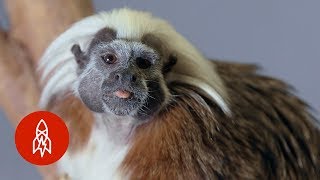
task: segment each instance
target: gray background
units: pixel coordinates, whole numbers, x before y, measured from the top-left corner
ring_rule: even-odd
[[[94,0],[97,10],[108,10],[125,6],[131,7],[136,9],[147,10],[152,12],[156,15],[164,18],[171,22],[176,28],[181,33],[186,37],[208,57],[243,62],[257,63],[264,67],[263,73],[272,75],[287,81],[296,87],[297,93],[319,111],[320,107],[320,89],[319,80],[320,74],[318,70],[320,66],[320,0],[259,0],[232,0],[227,1],[215,0],[201,0],[203,1],[187,0],[182,1],[162,0],[155,1],[147,0]],[[0,112],[0,179],[6,180],[15,179],[41,179],[34,168],[23,160],[16,152],[13,140],[14,130]],[[1,0],[0,17],[0,21],[2,25],[8,25]]]

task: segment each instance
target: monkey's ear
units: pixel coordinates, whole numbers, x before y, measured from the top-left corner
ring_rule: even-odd
[[[171,71],[172,67],[177,63],[177,59],[176,55],[170,54],[168,58],[168,62],[165,63],[162,69],[163,74],[165,74]]]
[[[75,59],[80,69],[83,69],[87,63],[88,60],[84,52],[83,52],[78,44],[74,44],[71,49],[71,51],[75,57]]]

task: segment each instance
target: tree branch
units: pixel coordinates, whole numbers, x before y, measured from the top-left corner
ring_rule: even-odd
[[[34,71],[31,65],[31,60],[26,52],[23,47],[11,38],[9,37],[7,33],[2,31],[0,34],[0,97],[1,99],[0,104],[9,119],[11,120],[15,126],[21,118],[27,114],[37,109],[37,104],[39,96],[39,90],[35,76]]]
[[[90,0],[35,0],[31,1],[15,0],[5,0],[8,14],[10,21],[10,32],[8,33],[0,30],[0,99],[1,97],[0,105],[3,109],[9,119],[16,126],[21,118],[29,113],[38,109],[38,102],[40,93],[40,89],[37,82],[38,77],[35,68],[44,50],[55,37],[66,29],[74,22],[93,13],[93,7]],[[56,179],[55,168],[54,164],[49,166],[38,167],[38,169],[45,179]]]
[[[42,0],[25,1],[19,0],[5,0],[10,21],[11,30],[11,34],[15,39],[19,40],[22,44],[28,48],[31,57],[33,62],[37,62],[40,57],[45,49],[52,40],[74,22],[80,19],[93,13],[93,8],[92,4],[90,0],[50,0],[46,1]]]

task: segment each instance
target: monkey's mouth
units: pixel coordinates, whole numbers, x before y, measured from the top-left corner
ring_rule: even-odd
[[[105,93],[103,99],[105,100],[111,98],[117,98],[123,100],[129,100],[133,98],[134,98],[134,93],[132,91],[124,89],[118,89],[116,90],[111,92]]]
[[[118,90],[117,90],[114,92],[112,94],[117,97],[123,99],[129,99],[133,97],[133,93],[129,91],[125,90],[120,90],[122,89]]]
[[[105,105],[110,112],[116,115],[122,116],[129,115],[135,112],[135,110],[139,109],[139,108],[146,97],[145,96],[145,95],[139,92],[125,89],[118,89],[113,91],[105,93],[102,98],[104,102]]]

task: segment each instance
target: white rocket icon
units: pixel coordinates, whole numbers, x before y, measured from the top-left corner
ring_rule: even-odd
[[[51,153],[51,141],[49,137],[49,130],[47,125],[43,119],[41,119],[37,125],[36,130],[35,137],[33,141],[33,154],[35,154],[38,150],[40,153],[41,157],[43,157],[45,152],[47,151],[50,155]]]

